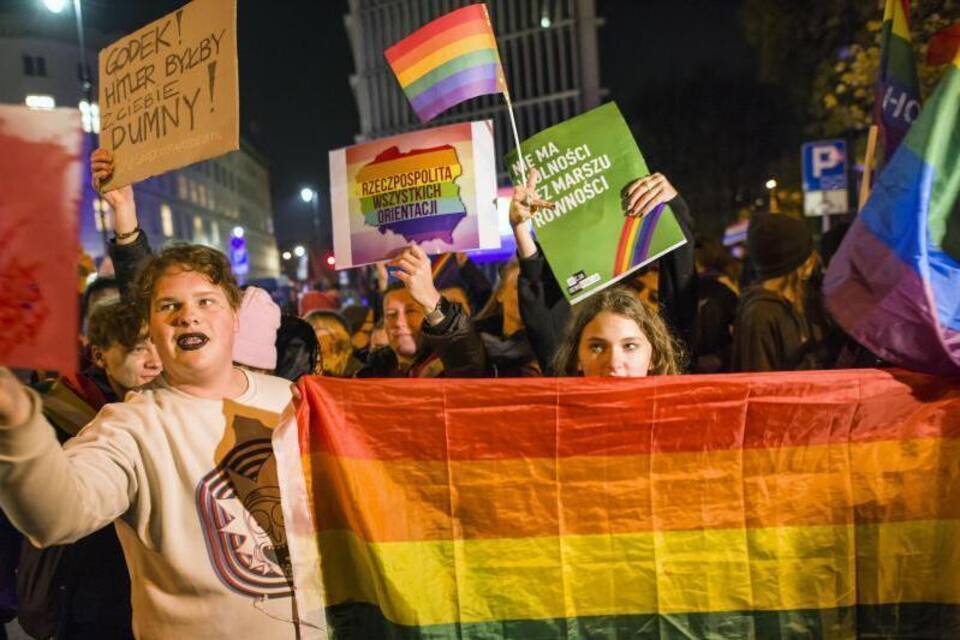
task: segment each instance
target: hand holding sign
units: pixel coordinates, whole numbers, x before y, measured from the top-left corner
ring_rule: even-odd
[[[91,171],[93,188],[100,192],[102,187],[110,181],[114,172],[114,161],[113,154],[107,149],[100,148],[95,150],[91,155]],[[132,185],[127,185],[122,187],[101,192],[101,195],[113,209],[117,218],[126,217],[132,211],[135,217],[134,193]],[[126,229],[120,229],[118,224],[117,231],[121,233]]]
[[[237,62],[236,57],[236,0],[195,0],[179,10],[158,20],[102,50],[99,55],[101,127],[104,143],[117,157],[117,171],[109,180],[112,186],[121,187],[166,171],[226,153],[239,147]]]
[[[406,287],[415,301],[423,307],[424,311],[428,313],[436,308],[441,297],[433,282],[432,265],[426,253],[419,247],[415,245],[411,245],[392,261],[390,265],[398,268],[395,275]]]
[[[657,206],[667,203],[678,195],[677,191],[662,173],[654,173],[638,179],[631,183],[625,191],[625,211],[627,216],[645,216],[654,210]]]

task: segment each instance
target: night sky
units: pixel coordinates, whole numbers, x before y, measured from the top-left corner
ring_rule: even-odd
[[[358,117],[348,79],[354,68],[342,19],[347,10],[347,0],[240,0],[239,5],[239,42],[242,133],[269,159],[278,243],[285,249],[311,232],[310,209],[298,199],[300,186],[327,184],[327,150],[350,144],[358,128]],[[752,74],[752,55],[741,34],[737,13],[741,0],[671,0],[667,1],[597,0],[598,13],[607,21],[600,31],[601,83],[624,110],[644,100],[645,92],[669,82],[682,82],[706,66],[720,75],[748,76]],[[87,25],[118,37],[182,6],[183,0],[83,0]],[[23,11],[36,11],[36,0],[0,0],[0,4]],[[69,12],[59,19],[73,20]]]

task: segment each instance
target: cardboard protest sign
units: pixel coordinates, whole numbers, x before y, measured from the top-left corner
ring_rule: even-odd
[[[538,195],[557,204],[555,210],[541,210],[533,215],[533,227],[546,257],[568,300],[573,304],[628,276],[637,269],[685,243],[685,238],[669,206],[661,206],[643,218],[625,217],[621,193],[630,183],[650,173],[630,130],[616,105],[609,103],[536,134],[522,143],[525,163],[539,171]],[[506,157],[514,185],[526,182],[515,150]]]
[[[101,145],[114,151],[116,172],[108,186],[114,188],[137,182],[154,175],[239,149],[239,101],[236,32],[236,0],[196,0],[101,50],[99,57],[99,103],[101,115]]]
[[[76,109],[37,111],[23,107],[2,105],[0,109],[0,229],[0,365],[71,372],[77,367],[78,298],[77,277],[79,253],[77,221],[83,166],[81,160],[82,136],[80,114]]]
[[[391,258],[413,242],[430,254],[499,247],[496,206],[496,172],[492,123],[488,120],[433,128],[330,151],[331,192],[335,256],[338,270]]]

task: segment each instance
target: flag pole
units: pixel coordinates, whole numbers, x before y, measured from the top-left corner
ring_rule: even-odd
[[[509,118],[516,147],[522,173],[521,182],[525,182],[527,177],[528,171],[520,143],[514,112],[509,90],[505,86],[503,93],[507,106]]]
[[[875,160],[878,135],[879,131],[878,125],[872,124],[869,130],[867,146],[864,161],[864,167],[862,180],[859,192],[858,213],[862,210],[868,199],[871,192],[871,182],[873,165]]]

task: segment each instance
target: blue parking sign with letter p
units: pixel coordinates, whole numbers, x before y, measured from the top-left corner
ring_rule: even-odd
[[[803,145],[802,151],[803,159],[803,191],[826,191],[847,189],[847,181],[846,144],[844,140],[828,140],[808,143]]]

